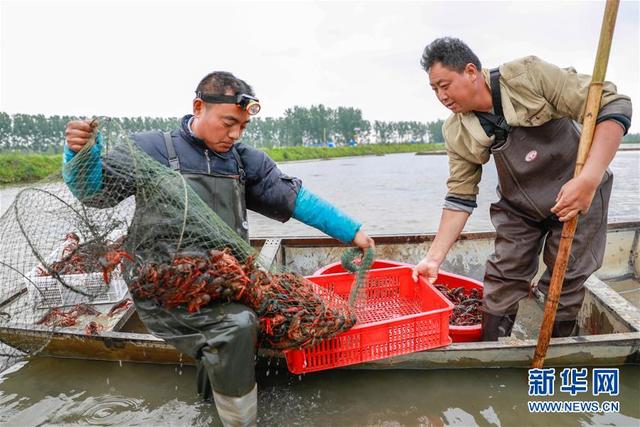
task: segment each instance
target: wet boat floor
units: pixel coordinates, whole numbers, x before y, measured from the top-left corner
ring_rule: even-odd
[[[537,338],[542,320],[543,316],[543,307],[537,302],[536,298],[528,297],[520,301],[518,312],[511,336],[517,339],[532,339]]]
[[[633,278],[624,278],[622,279],[617,279],[607,280],[606,283],[619,294],[636,307],[640,309],[640,280]]]

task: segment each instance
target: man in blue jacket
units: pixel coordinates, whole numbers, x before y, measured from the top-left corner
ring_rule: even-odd
[[[363,250],[373,246],[374,242],[361,228],[361,224],[306,189],[298,178],[288,176],[279,170],[275,162],[263,152],[238,142],[252,115],[259,111],[259,105],[251,86],[227,72],[213,72],[204,77],[198,85],[193,103],[193,114],[182,118],[180,127],[168,133],[148,132],[133,135],[134,143],[156,161],[181,173],[193,189],[214,212],[240,236],[248,241],[247,208],[284,223],[292,217],[346,243],[350,242]],[[196,313],[190,313],[180,307],[167,312],[150,301],[137,300],[136,305],[138,313],[148,329],[197,361],[198,392],[207,398],[213,395],[221,420],[225,426],[254,425],[257,417],[257,394],[254,366],[258,322],[255,313],[247,307],[239,304],[209,304]],[[106,188],[104,183],[117,178],[120,172],[107,159],[100,159],[100,135],[93,154],[87,158],[90,181],[80,190],[72,173],[65,171],[65,181],[73,193],[82,201],[99,198]],[[95,125],[89,121],[71,121],[66,128],[65,163],[70,161],[92,137]],[[117,195],[117,200],[111,200],[110,205],[133,193],[131,189]]]

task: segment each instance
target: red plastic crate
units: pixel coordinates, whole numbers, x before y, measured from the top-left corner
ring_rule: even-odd
[[[440,271],[440,272],[435,284],[444,285],[450,288],[464,287],[465,293],[469,293],[474,288],[480,290],[480,296],[483,296],[483,283],[479,281],[469,278],[451,273]],[[469,342],[480,341],[482,337],[482,328],[480,324],[469,326],[461,326],[449,325],[449,333],[454,343],[459,342]],[[314,276],[346,272],[339,261],[328,265],[316,270],[313,274]],[[372,270],[397,266],[408,266],[414,268],[411,264],[388,260],[377,260],[373,261],[372,266],[369,268]]]
[[[445,346],[451,343],[449,335],[449,319],[454,305],[432,286],[422,279],[417,283],[411,278],[412,269],[408,266],[371,270],[356,302],[356,314],[359,320],[352,329],[310,348],[299,350],[289,350],[285,352],[288,367],[291,372],[297,374],[323,370]],[[309,276],[307,279],[347,300],[351,287],[354,283],[354,275],[349,273],[338,273],[319,276]]]

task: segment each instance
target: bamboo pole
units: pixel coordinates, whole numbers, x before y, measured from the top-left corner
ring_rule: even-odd
[[[579,143],[578,152],[574,173],[574,177],[579,175],[587,159],[591,146],[603,89],[603,83],[607,67],[618,8],[620,0],[607,0],[601,30],[592,79],[588,93],[583,123],[583,127]],[[545,306],[544,315],[532,364],[532,368],[542,368],[550,340],[554,321],[575,232],[578,220],[578,214],[575,217],[564,223],[557,256],[553,271]]]

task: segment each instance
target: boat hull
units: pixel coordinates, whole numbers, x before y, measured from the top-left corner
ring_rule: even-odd
[[[581,336],[552,339],[544,366],[603,366],[640,363],[640,310],[612,289],[604,280],[622,277],[638,278],[640,222],[610,225],[604,266],[586,282],[586,296],[579,318]],[[53,332],[39,356],[95,360],[163,364],[193,364],[192,360],[161,340],[147,333],[140,333],[127,330],[136,317],[131,311],[117,324],[117,329],[90,336],[79,330],[62,329]],[[349,367],[353,369],[416,369],[526,367],[530,366],[536,344],[535,336],[525,337],[516,335],[497,342],[481,342],[455,343],[443,348],[399,356]],[[344,247],[334,240],[326,238],[290,238],[277,241],[261,239],[254,242],[259,248],[267,242],[269,249],[265,262],[277,262],[303,274],[308,274],[339,259]],[[477,279],[482,279],[484,264],[492,249],[494,233],[465,233],[453,248],[443,269]],[[380,258],[415,263],[422,257],[433,240],[433,235],[377,236],[377,253]],[[36,329],[29,325],[0,327],[0,341],[16,346],[31,335],[38,339],[50,332]],[[264,358],[281,357],[277,352],[259,351]],[[540,307],[540,301],[530,301],[529,304]]]

